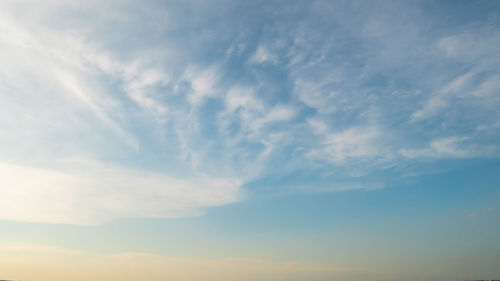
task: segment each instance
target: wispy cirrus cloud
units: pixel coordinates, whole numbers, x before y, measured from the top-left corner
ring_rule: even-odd
[[[309,157],[323,159],[334,163],[341,164],[353,159],[362,159],[371,158],[379,155],[383,151],[377,147],[377,140],[376,140],[380,133],[374,127],[355,127],[339,132],[331,132],[323,135],[322,148],[317,150],[313,150],[309,155]],[[316,125],[316,131],[323,129],[317,125]]]
[[[474,72],[468,72],[468,73],[461,75],[453,80],[447,84],[427,101],[423,107],[415,112],[411,116],[412,120],[416,120],[428,118],[436,114],[441,110],[446,107],[450,105],[451,99],[453,96],[457,96],[462,93],[469,89],[466,88],[471,82],[472,77],[474,76]]]
[[[479,147],[469,144],[464,144],[468,138],[464,137],[445,137],[433,140],[429,143],[428,147],[415,149],[400,149],[400,154],[407,158],[425,158],[429,159],[436,158],[464,158],[487,157],[495,154],[496,147],[492,146],[483,147]]]
[[[319,1],[307,4],[294,1],[287,10],[275,2],[267,9],[222,1],[215,5],[195,1],[176,4],[126,2],[122,6],[113,1],[107,3],[51,1],[46,5],[28,1],[8,2],[1,3],[0,22],[0,101],[2,105],[0,116],[2,155],[3,168],[40,176],[40,182],[54,182],[55,189],[44,187],[51,195],[67,190],[69,198],[101,184],[86,182],[78,171],[85,168],[69,162],[69,171],[59,171],[59,159],[86,158],[106,167],[109,188],[102,187],[107,199],[116,194],[139,205],[184,202],[180,209],[161,208],[150,212],[134,209],[130,212],[85,200],[80,204],[89,207],[90,213],[104,213],[104,220],[130,216],[174,217],[200,213],[206,207],[237,201],[242,187],[247,182],[271,175],[284,179],[298,172],[310,174],[321,187],[331,182],[345,182],[346,188],[324,189],[329,191],[355,189],[363,176],[414,161],[426,162],[452,158],[497,157],[498,123],[500,57],[497,48],[500,36],[493,17],[472,19],[466,24],[447,25],[418,1],[403,5],[378,1],[365,6],[354,3]],[[46,210],[44,217],[34,217],[35,209],[16,218],[80,223],[86,220],[78,216],[58,217],[54,210]],[[142,186],[153,186],[151,193],[146,187],[137,202],[132,195]],[[219,192],[218,180],[231,182],[227,192]],[[68,177],[77,182],[74,188],[64,189]],[[163,189],[170,194],[154,198],[153,193]],[[198,196],[211,198],[215,196],[212,201],[196,201]],[[20,181],[27,191],[35,188],[28,183]],[[123,182],[121,172],[132,175]],[[97,173],[89,172],[88,178],[97,179]],[[101,4],[111,12],[103,14]],[[203,181],[210,183],[205,191]],[[78,208],[65,213],[80,212]]]

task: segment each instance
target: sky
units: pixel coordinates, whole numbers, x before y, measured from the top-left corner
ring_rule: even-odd
[[[90,280],[232,280],[429,280],[500,279],[500,1],[335,1],[136,0],[78,1],[54,0],[2,0],[0,8],[0,279],[37,281]]]

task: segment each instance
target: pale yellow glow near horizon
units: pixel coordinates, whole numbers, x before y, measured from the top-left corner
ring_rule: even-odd
[[[252,259],[233,258],[223,259],[196,259],[174,258],[142,253],[126,253],[110,255],[98,254],[32,245],[1,245],[0,250],[0,279],[39,281],[87,281],[91,280],[122,281],[150,280],[207,281],[230,281],[239,280],[244,281],[257,280],[262,281],[273,280],[354,280],[358,278],[379,277],[378,280],[386,280],[379,274],[375,274],[364,270],[339,268],[325,264],[309,264],[286,261],[267,261]]]

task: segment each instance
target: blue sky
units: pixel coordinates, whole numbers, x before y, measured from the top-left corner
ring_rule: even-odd
[[[229,270],[228,280],[252,280],[259,271],[288,280],[319,280],[373,278],[380,280],[455,280],[466,275],[483,279],[500,278],[494,262],[499,262],[500,213],[498,209],[500,157],[500,4],[493,1],[55,1],[3,1],[0,5],[0,146],[0,245],[26,257],[32,251],[75,255],[79,251],[83,260],[96,254],[111,259],[124,253],[155,255],[153,265],[168,257],[179,280],[199,280],[184,271],[184,260],[213,263],[246,273],[235,275]],[[70,275],[33,275],[31,280],[74,278]],[[289,261],[297,265],[295,274],[285,274]],[[236,257],[238,264],[219,261]],[[33,268],[42,264],[35,258]],[[100,272],[89,264],[90,272]]]

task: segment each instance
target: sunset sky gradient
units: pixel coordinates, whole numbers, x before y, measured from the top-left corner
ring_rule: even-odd
[[[232,280],[427,280],[500,279],[500,28],[500,1],[288,1],[170,0],[47,1],[2,0],[0,10],[0,279],[37,281],[90,280],[122,281],[133,280]]]

